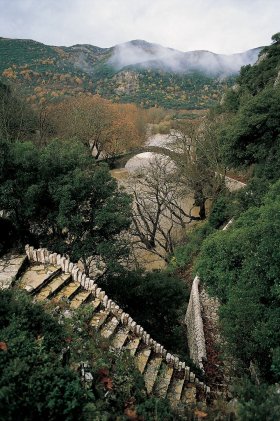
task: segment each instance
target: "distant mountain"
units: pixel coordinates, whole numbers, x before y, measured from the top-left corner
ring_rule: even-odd
[[[131,66],[148,69],[154,69],[183,74],[189,73],[195,71],[199,71],[212,76],[227,76],[235,74],[239,72],[241,66],[249,64],[254,64],[257,60],[261,48],[257,48],[241,53],[229,55],[217,54],[208,51],[202,50],[183,52],[169,48],[163,47],[160,45],[148,43],[142,40],[134,40],[114,47],[109,62],[114,67],[119,70],[127,66]]]
[[[69,47],[48,46],[35,41],[0,38],[0,77],[2,81],[19,84],[31,103],[50,99],[54,99],[67,95],[75,95],[83,92],[98,93],[115,101],[130,102],[135,102],[144,106],[160,105],[169,108],[205,108],[217,101],[225,86],[231,83],[242,65],[252,64],[257,60],[261,47],[243,53],[230,55],[221,55],[206,51],[199,51],[183,52],[141,40],[135,40],[109,48],[101,48],[96,46],[79,44]]]

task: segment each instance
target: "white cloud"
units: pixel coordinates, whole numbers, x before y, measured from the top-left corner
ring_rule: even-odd
[[[230,74],[237,73],[243,65],[255,63],[258,57],[259,49],[239,54],[227,55],[217,55],[208,51],[192,52],[188,52],[184,53],[173,49],[163,47],[157,44],[148,44],[142,41],[135,41],[117,45],[109,61],[116,69],[120,69],[126,66],[133,65],[140,65],[144,68],[160,68],[167,71],[186,72],[196,70],[200,70],[205,73],[214,74],[218,74],[222,77]]]
[[[14,38],[31,38],[51,45],[70,45],[78,43],[88,43],[103,47],[107,47],[133,39],[142,39],[185,51],[199,49],[204,49],[220,53],[231,53],[241,51],[258,46],[270,44],[271,35],[279,31],[280,13],[280,4],[278,0],[124,0],[5,0],[0,0],[1,13],[0,18],[1,35]]]

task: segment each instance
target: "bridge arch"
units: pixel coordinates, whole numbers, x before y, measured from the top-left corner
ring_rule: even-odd
[[[124,168],[126,164],[130,159],[139,154],[147,152],[155,153],[167,156],[171,158],[171,159],[175,159],[179,154],[167,148],[162,147],[158,146],[147,146],[149,145],[137,148],[136,148],[129,151],[116,157],[111,158],[107,160],[110,166],[115,169],[122,168]]]

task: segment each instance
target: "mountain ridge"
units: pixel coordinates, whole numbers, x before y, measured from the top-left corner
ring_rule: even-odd
[[[171,47],[164,46],[160,44],[152,42],[149,42],[143,39],[135,39],[127,41],[117,44],[115,44],[109,47],[101,47],[97,45],[93,44],[85,43],[79,43],[67,46],[65,45],[60,45],[46,44],[40,41],[35,40],[31,38],[15,38],[0,36],[0,40],[23,41],[30,41],[38,44],[42,44],[50,47],[69,48],[80,46],[86,46],[93,47],[97,48],[101,50],[109,50],[114,48],[117,46],[125,44],[137,44],[135,45],[141,44],[149,46],[153,45],[154,46],[159,46],[166,49],[182,52],[183,53],[196,51],[203,52],[209,52],[213,54],[220,55],[225,55],[225,56],[245,53],[245,52],[257,49],[261,49],[265,46],[254,47],[250,49],[241,51],[234,53],[217,53],[211,50],[201,49],[192,50],[188,50],[184,51],[185,50],[178,49]]]
[[[32,103],[44,99],[52,99],[65,95],[73,95],[83,93],[99,94],[114,101],[129,102],[134,102],[146,107],[158,105],[168,108],[206,108],[217,100],[224,88],[244,64],[253,64],[257,59],[260,48],[253,49],[243,53],[237,53],[233,55],[221,55],[204,50],[199,50],[184,52],[142,40],[133,40],[107,48],[104,48],[89,44],[76,44],[70,47],[60,46],[51,46],[32,40],[0,38],[0,74],[2,82],[19,83]]]

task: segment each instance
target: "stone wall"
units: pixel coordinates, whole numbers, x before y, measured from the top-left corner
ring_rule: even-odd
[[[193,282],[189,301],[185,319],[185,322],[187,326],[187,336],[190,356],[195,363],[203,370],[203,362],[207,357],[206,352],[206,348],[202,317],[201,312],[201,307],[199,293],[199,286],[200,280],[198,276],[196,276]]]
[[[204,386],[185,363],[185,362],[180,361],[178,357],[170,353],[160,344],[153,340],[147,332],[139,325],[132,318],[129,314],[124,312],[116,303],[107,296],[105,291],[104,291],[77,266],[77,264],[71,262],[68,258],[56,253],[52,253],[46,249],[35,249],[27,244],[25,248],[28,257],[31,262],[37,262],[45,264],[52,264],[61,267],[62,272],[71,274],[74,281],[79,282],[86,290],[91,291],[94,297],[99,299],[105,308],[109,310],[118,320],[132,332],[143,340],[145,344],[164,359],[168,365],[174,367],[176,370],[185,372],[188,374],[190,383],[200,384]]]
[[[246,184],[242,182],[227,176],[225,176],[225,184],[229,191],[235,191],[245,187],[246,185]]]
[[[187,327],[187,337],[190,356],[195,363],[203,370],[203,361],[207,361],[206,347],[202,314],[203,308],[201,302],[201,295],[199,291],[199,286],[200,280],[198,276],[196,276],[193,282],[190,297],[186,314],[185,319],[185,323]],[[208,296],[208,295],[205,289],[202,290],[204,304],[206,303],[211,306],[215,303],[213,310],[215,310],[213,314],[217,315],[217,309],[219,305],[218,300]],[[223,230],[227,230],[233,222],[233,218],[224,226]],[[239,188],[244,187],[246,184],[239,182],[240,184]],[[218,320],[214,320],[216,324]]]

